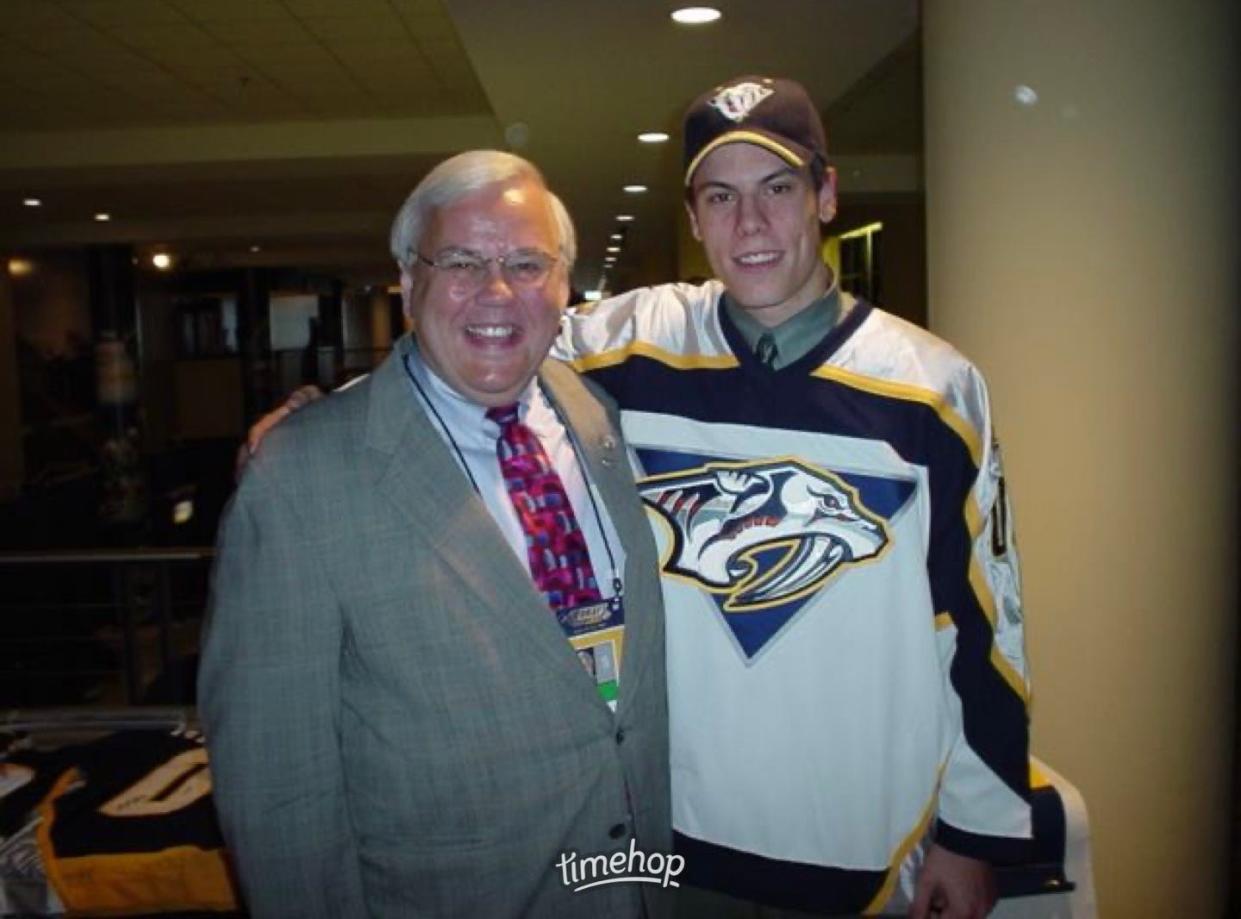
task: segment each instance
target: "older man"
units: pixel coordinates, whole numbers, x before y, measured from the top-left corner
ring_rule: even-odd
[[[567,297],[574,242],[570,219],[530,163],[500,152],[472,152],[445,161],[419,184],[397,216],[391,236],[407,312],[416,329],[368,380],[305,411],[273,435],[245,474],[222,526],[199,689],[220,815],[252,915],[277,917],[430,916],[638,916],[657,907],[643,898],[671,880],[666,863],[656,885],[650,856],[670,849],[662,618],[654,548],[612,417],[565,366],[544,362]],[[598,883],[629,874],[633,883]]]

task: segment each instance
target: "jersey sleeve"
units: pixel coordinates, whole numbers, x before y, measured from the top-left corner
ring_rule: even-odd
[[[253,460],[223,520],[212,579],[212,597],[199,676],[199,706],[211,759],[216,807],[252,916],[349,917],[365,915],[356,845],[350,826],[339,745],[339,670],[343,629],[339,608],[321,571],[314,565],[295,504],[279,487],[279,474],[293,464],[276,462],[281,444],[273,443]]]
[[[711,320],[710,306],[718,297],[721,289],[717,281],[703,285],[670,284],[641,288],[576,309],[565,314],[559,335],[553,345],[550,356],[569,363],[574,369],[603,388],[623,407],[628,404],[628,387],[638,384],[633,371],[637,359],[647,359],[679,367],[699,355],[718,352],[721,347],[718,330]]]
[[[950,681],[953,692],[952,717],[957,730],[942,776],[936,841],[955,852],[998,862],[1022,857],[1030,831],[1027,699],[1029,694],[1018,559],[1000,452],[994,433],[985,383],[976,369],[967,364],[950,388],[947,416],[962,447],[943,469],[933,473],[932,526],[928,563],[932,594],[950,657]]]
[[[620,296],[585,305],[565,314],[561,324],[561,330],[551,349],[550,356],[568,363],[576,370],[619,400],[624,391],[627,377],[626,366],[637,338],[638,312],[643,302],[637,290]]]

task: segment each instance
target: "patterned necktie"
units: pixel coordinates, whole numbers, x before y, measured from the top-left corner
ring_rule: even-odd
[[[778,351],[774,337],[771,333],[764,333],[760,335],[755,346],[755,354],[759,362],[770,369],[774,369],[774,365],[778,355]]]
[[[563,485],[534,432],[519,420],[518,406],[513,404],[488,409],[485,416],[500,426],[497,454],[504,482],[525,535],[530,570],[535,585],[543,594],[552,610],[556,611],[601,600],[586,543]]]

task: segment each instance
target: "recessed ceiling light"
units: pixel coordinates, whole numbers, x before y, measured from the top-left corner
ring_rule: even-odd
[[[33,263],[29,260],[21,258],[13,258],[8,261],[7,269],[10,275],[14,277],[23,277],[32,273],[34,269]]]
[[[41,199],[34,197],[27,197],[23,199],[23,205],[29,207],[40,207],[42,203]]]
[[[111,220],[111,215],[106,212],[98,212],[94,214],[94,220],[98,222],[106,222]]]
[[[613,264],[617,261],[615,256],[606,256],[604,260],[604,264],[607,265]]]
[[[618,214],[615,219],[619,222],[631,222],[635,220],[634,215],[630,214]]]
[[[610,246],[606,248],[606,253],[619,253],[622,249],[618,246]]]
[[[713,22],[721,18],[721,12],[716,8],[701,6],[703,7],[688,7],[677,9],[671,13],[671,18],[680,24],[695,25]]]
[[[623,186],[623,190],[627,193],[634,194],[638,194],[646,192],[648,190],[647,186],[639,184],[631,184]]]
[[[171,267],[172,259],[168,253],[162,252],[158,252],[153,255],[151,259],[152,264],[159,270],[166,270]]]
[[[610,240],[621,241],[624,239],[623,234],[619,233],[612,233],[609,238]]]
[[[256,253],[261,252],[262,248],[259,244],[254,244],[249,247],[249,251],[252,253]]]
[[[669,139],[669,134],[662,132],[644,132],[639,134],[637,138],[640,142],[653,144],[667,142]]]

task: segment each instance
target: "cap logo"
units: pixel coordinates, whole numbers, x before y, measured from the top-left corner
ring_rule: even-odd
[[[725,88],[708,103],[727,118],[736,123],[740,123],[747,117],[754,107],[773,94],[774,90],[753,82],[746,82]]]

